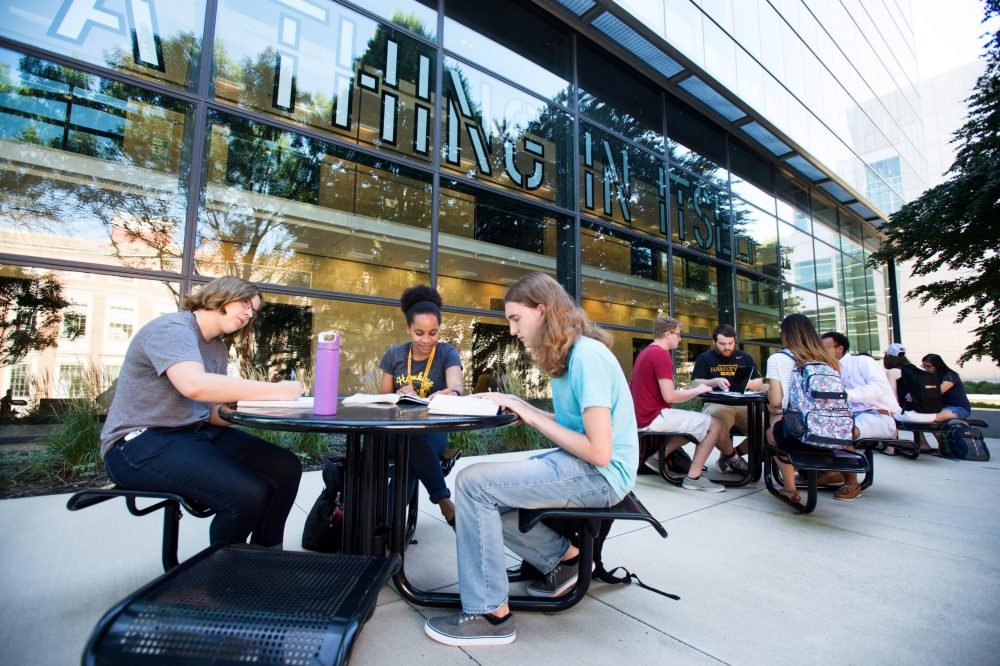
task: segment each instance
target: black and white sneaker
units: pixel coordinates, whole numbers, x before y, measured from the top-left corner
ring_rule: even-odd
[[[461,612],[456,614],[432,618],[425,623],[425,633],[435,641],[452,646],[481,646],[504,645],[511,643],[516,639],[516,621],[513,614],[509,614],[501,621],[489,618],[484,615]]]
[[[578,568],[575,561],[572,564],[565,562],[558,565],[541,579],[528,585],[527,590],[529,595],[537,597],[559,597],[575,585],[578,579]]]

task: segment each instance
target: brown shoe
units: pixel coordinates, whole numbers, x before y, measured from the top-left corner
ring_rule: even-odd
[[[845,478],[842,472],[825,472],[818,475],[817,480],[817,485],[824,486],[840,484],[845,483]]]
[[[845,484],[835,492],[834,497],[839,500],[849,501],[854,500],[861,496],[862,493],[860,485],[854,484],[851,485]]]

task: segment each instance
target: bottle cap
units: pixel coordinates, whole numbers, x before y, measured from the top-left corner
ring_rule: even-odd
[[[340,348],[341,334],[336,331],[325,331],[318,334],[317,350],[339,350]]]

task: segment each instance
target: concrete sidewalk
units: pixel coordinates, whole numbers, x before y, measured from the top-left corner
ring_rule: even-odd
[[[917,461],[877,455],[875,484],[856,502],[841,502],[824,492],[812,516],[796,516],[759,484],[718,494],[690,492],[668,486],[655,477],[641,477],[635,492],[671,534],[665,542],[651,528],[618,522],[604,551],[607,566],[625,565],[650,585],[682,596],[676,602],[634,586],[593,585],[587,598],[571,611],[553,615],[519,613],[517,641],[511,646],[463,649],[441,646],[423,635],[424,620],[443,611],[413,608],[388,587],[354,647],[353,664],[579,664],[727,663],[736,664],[811,663],[988,664],[1000,654],[1000,518],[1000,462],[955,462],[922,455]],[[66,495],[0,501],[2,576],[0,580],[0,664],[37,666],[78,664],[87,639],[101,615],[117,601],[159,575],[160,516],[130,517],[119,499],[74,514],[65,509]],[[415,543],[407,552],[407,576],[424,589],[456,590],[454,536],[424,496]],[[286,530],[286,546],[297,546],[305,517],[321,487],[320,474],[307,473]],[[186,517],[181,526],[181,558],[191,556],[208,545],[208,521]],[[460,460],[459,466],[487,460],[524,458],[523,453]],[[1000,456],[1000,439],[988,442]]]

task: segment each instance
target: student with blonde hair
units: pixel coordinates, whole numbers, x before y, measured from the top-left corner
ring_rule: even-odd
[[[227,276],[214,279],[183,300],[183,311],[160,316],[139,329],[131,341],[119,375],[115,395],[101,435],[101,452],[109,477],[122,488],[179,494],[216,511],[210,530],[211,543],[250,543],[270,547],[281,547],[285,522],[295,499],[301,475],[301,465],[295,454],[230,426],[218,416],[220,405],[241,400],[293,400],[300,396],[303,388],[298,381],[262,382],[227,376],[229,347],[242,335],[261,308],[261,296],[256,286],[239,278]]]
[[[519,338],[533,356],[536,365],[551,378],[554,413],[543,411],[517,396],[494,393],[480,395],[509,410],[554,443],[557,448],[525,461],[474,464],[460,472],[456,484],[458,574],[462,613],[432,618],[426,622],[425,631],[435,641],[454,646],[501,645],[516,639],[515,619],[509,609],[505,545],[546,575],[528,587],[529,594],[546,597],[561,596],[575,584],[578,550],[565,538],[541,523],[525,534],[518,529],[518,508],[573,507],[609,507],[622,501],[632,487],[638,462],[638,443],[634,410],[625,376],[610,348],[611,336],[593,323],[554,279],[542,273],[530,273],[511,285],[505,296],[505,311],[511,334]]]

